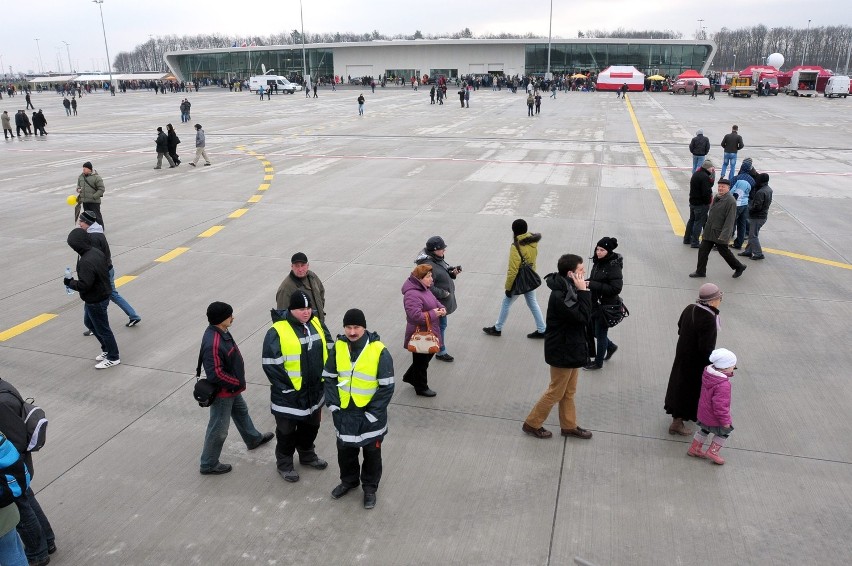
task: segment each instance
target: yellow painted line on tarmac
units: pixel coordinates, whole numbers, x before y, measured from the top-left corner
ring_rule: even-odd
[[[224,229],[224,225],[217,225],[212,227],[198,235],[199,238],[208,238],[214,235],[223,229]]]
[[[0,342],[8,340],[14,337],[57,317],[57,314],[49,313],[44,313],[37,316],[0,333]]]
[[[649,167],[660,197],[662,201],[674,233],[682,237],[685,231],[685,224],[680,214],[668,188],[662,176],[658,166],[645,140],[644,136],[634,112],[629,97],[626,102],[630,117],[637,135],[638,141],[644,156]]]
[[[246,208],[241,208],[236,210],[229,215],[229,218],[238,218],[245,214],[250,209]]]
[[[272,181],[274,177],[274,175],[268,174],[269,175],[265,175],[263,180],[266,181]]]
[[[265,160],[261,162],[265,167],[269,167],[272,166],[271,162]]]
[[[246,152],[248,155],[252,155],[253,156],[258,155],[257,152],[250,150]]]
[[[270,184],[268,183],[262,183],[264,184],[260,184],[258,188],[259,191],[265,191],[269,189],[270,188]]]
[[[271,167],[268,166],[264,168],[265,173],[273,173],[274,171],[275,170]]]
[[[682,237],[685,231],[685,224],[675,204],[672,196],[648,147],[628,96],[626,103],[641,149],[648,165],[675,235]],[[764,253],[784,256],[792,258],[839,268],[852,270],[852,264],[781,250],[769,248],[763,248]]]
[[[250,197],[247,202],[251,203],[255,203],[259,202],[262,198],[262,195],[255,195],[251,197]]]
[[[120,287],[127,283],[131,282],[137,278],[137,276],[130,275],[126,275],[115,279],[114,283],[116,287]]]
[[[184,253],[190,249],[189,247],[178,247],[173,250],[154,260],[156,262],[164,263],[172,260]]]

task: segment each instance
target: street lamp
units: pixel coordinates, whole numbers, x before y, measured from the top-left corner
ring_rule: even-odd
[[[104,38],[107,61],[108,71],[110,79],[109,83],[112,90],[113,86],[113,79],[112,75],[110,59],[104,23],[102,9],[102,5],[104,0],[92,0],[92,2],[98,4],[102,23],[102,29]]]
[[[809,19],[807,29],[805,42],[801,65],[804,66],[806,56],[807,52],[808,43],[809,35],[809,29],[811,21],[811,19]]]
[[[705,20],[701,19],[698,19],[699,26],[698,31],[698,38],[696,39],[705,39],[702,37],[703,21]]]
[[[303,57],[303,80],[306,81],[308,80],[306,61],[305,43],[304,28],[303,14],[302,5],[302,0],[300,0],[300,8],[301,30],[302,47]]]
[[[63,40],[64,41],[61,42],[65,44],[68,58],[69,68],[69,74],[73,74],[73,66],[71,62],[70,51],[69,46],[71,45]]]
[[[552,14],[553,0],[550,0],[550,20],[549,27],[548,46],[547,67],[545,77],[546,81],[551,79],[551,52],[552,30]]]
[[[734,53],[733,56],[733,71],[736,72],[736,53]]]
[[[37,45],[38,55],[39,65],[39,69],[40,73],[43,73],[43,65],[42,60],[39,43],[39,38],[35,38],[35,41]]]

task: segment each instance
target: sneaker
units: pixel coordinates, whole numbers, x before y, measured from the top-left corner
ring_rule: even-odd
[[[130,319],[130,321],[124,326],[129,327],[133,327],[140,323],[141,322],[141,318],[139,319]]]
[[[105,359],[96,365],[94,369],[105,369],[121,364],[120,359],[112,360]]]
[[[328,466],[328,462],[317,457],[317,459],[309,462],[300,462],[300,464],[319,470],[325,470]]]
[[[300,478],[299,474],[294,470],[278,470],[279,475],[286,481],[292,483],[298,482]]]
[[[204,166],[208,166],[213,165],[209,162],[208,162],[204,164]]]
[[[345,495],[356,486],[348,486],[341,483],[336,487],[332,490],[331,495],[333,499],[339,499]]]
[[[734,278],[739,278],[746,269],[748,267],[745,265],[741,265],[740,267],[735,270],[733,275],[731,276]]]
[[[543,339],[545,338],[545,334],[544,332],[540,332],[536,330],[536,331],[527,335],[527,338],[534,339]]]
[[[107,352],[101,352],[97,357],[96,355],[95,361],[102,361],[106,359],[107,357]]]
[[[93,334],[94,333],[90,330],[86,330],[88,331],[84,331],[83,335],[86,336],[92,336]]]
[[[490,326],[492,327],[486,327],[482,329],[485,333],[491,336],[493,336],[500,337],[502,333],[499,329],[498,331],[495,326]]]
[[[446,362],[452,362],[454,361],[454,357],[446,353],[442,354],[438,354],[434,357],[439,360]]]
[[[254,450],[273,439],[275,435],[271,432],[263,433],[262,438],[258,442],[248,446],[247,447],[248,450]]]
[[[196,164],[192,162],[190,162],[189,165],[193,167],[196,167]]]
[[[219,475],[229,473],[232,469],[232,465],[219,463],[215,467],[208,470],[200,470],[201,475]]]

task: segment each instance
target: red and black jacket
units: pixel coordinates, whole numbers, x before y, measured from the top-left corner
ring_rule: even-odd
[[[244,362],[238,347],[230,333],[225,332],[210,324],[205,332],[202,341],[202,361],[207,380],[216,384],[221,388],[217,397],[234,397],[246,389]]]

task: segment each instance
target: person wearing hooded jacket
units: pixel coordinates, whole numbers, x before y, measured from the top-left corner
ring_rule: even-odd
[[[271,384],[271,411],[276,421],[276,466],[279,474],[284,480],[292,483],[299,481],[300,477],[293,464],[294,453],[298,451],[300,464],[319,470],[325,469],[328,464],[316,454],[314,442],[320,429],[321,409],[325,402],[322,379],[323,368],[328,359],[332,341],[329,331],[317,316],[310,299],[305,292],[298,290],[291,295],[287,310],[271,310],[273,325],[267,332],[263,342],[262,357],[263,369]]]
[[[502,333],[502,329],[508,316],[511,306],[517,297],[512,290],[522,259],[535,270],[538,243],[541,239],[541,234],[528,232],[528,226],[525,220],[517,219],[512,223],[513,241],[509,249],[509,260],[504,288],[505,295],[497,321],[493,326],[483,328],[483,332],[489,335],[499,337]],[[533,315],[536,325],[536,330],[526,336],[529,338],[540,339],[545,337],[546,324],[535,294],[535,289],[523,294],[528,307]]]
[[[737,209],[735,225],[736,231],[736,236],[731,248],[740,250],[748,232],[749,221],[748,210],[749,195],[755,184],[754,178],[757,174],[752,165],[753,162],[751,158],[746,158],[742,163],[738,174],[731,179],[731,194],[736,198],[737,204]]]
[[[591,317],[591,297],[587,286],[582,257],[567,253],[558,259],[557,272],[546,275],[545,280],[551,290],[547,312],[547,326],[544,344],[545,361],[550,368],[550,385],[523,422],[522,429],[525,433],[540,439],[552,438],[552,434],[542,426],[554,405],[559,404],[559,417],[562,436],[589,439],[593,436],[591,432],[578,426],[574,401],[578,380],[579,368],[585,366],[588,360],[586,329]]]
[[[461,271],[461,266],[450,266],[445,259],[446,242],[439,236],[433,236],[428,239],[424,248],[415,260],[416,265],[427,264],[432,265],[433,283],[430,290],[446,309],[447,315],[440,318],[441,341],[440,350],[435,358],[445,362],[452,362],[455,358],[448,353],[446,345],[446,330],[448,322],[448,316],[456,310],[457,306],[455,290],[455,279]]]
[[[741,256],[749,257],[753,260],[761,260],[765,259],[759,239],[759,233],[761,229],[765,224],[768,218],[768,211],[771,205],[773,192],[769,184],[769,174],[763,173],[757,176],[755,186],[749,202],[749,216],[750,222],[748,243],[745,250],[737,255]]]
[[[376,493],[382,473],[381,444],[388,431],[387,410],[394,391],[395,383],[392,357],[377,333],[368,331],[364,313],[358,309],[349,309],[343,317],[344,334],[338,336],[323,372],[326,405],[331,411],[337,437],[338,462],[340,470],[340,483],[330,494],[336,500],[361,483],[364,494],[364,508],[371,509],[376,505]],[[359,452],[363,452],[363,464],[359,465]]]
[[[592,309],[591,328],[593,335],[597,342],[594,361],[585,366],[584,370],[593,370],[602,369],[604,360],[609,360],[619,347],[608,338],[608,326],[602,310],[602,305],[610,305],[619,304],[619,295],[623,287],[623,257],[613,251],[618,245],[617,239],[613,237],[604,237],[597,243],[593,259],[593,265],[588,282],[588,287],[591,292]]]
[[[701,166],[710,150],[710,144],[709,139],[703,133],[703,128],[696,131],[696,136],[691,141],[689,145],[689,149],[692,156],[692,171],[693,173]]]
[[[119,349],[109,323],[107,310],[111,293],[108,262],[106,257],[100,250],[93,247],[88,234],[83,228],[77,227],[70,232],[67,238],[68,245],[80,256],[76,266],[77,278],[63,278],[64,285],[78,292],[85,304],[84,315],[91,324],[91,328],[101,347],[101,353],[94,359],[98,362],[95,369],[105,369],[120,364]]]

